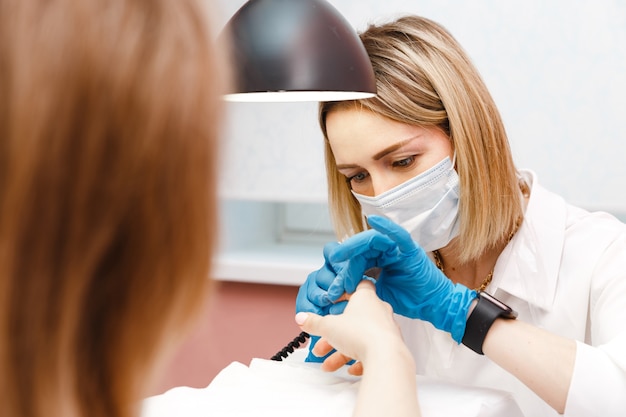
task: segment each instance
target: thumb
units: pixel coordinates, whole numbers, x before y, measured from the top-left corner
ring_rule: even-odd
[[[320,335],[321,326],[321,322],[323,317],[314,313],[306,312],[300,312],[295,315],[295,320],[302,330],[310,334],[316,335]]]

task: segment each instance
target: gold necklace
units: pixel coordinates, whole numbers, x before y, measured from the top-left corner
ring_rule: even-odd
[[[476,292],[484,291],[491,282],[493,277],[493,268],[486,277],[478,287],[473,290],[478,291]],[[443,264],[439,250],[434,250],[433,253],[435,264],[440,271],[445,274]]]
[[[473,290],[479,292],[484,291],[491,282],[493,277],[494,269],[492,269],[478,287]],[[435,264],[440,271],[445,274],[443,263],[439,250],[434,250],[433,253]],[[521,218],[518,218],[513,229],[508,236],[507,240],[507,244],[509,243],[519,228],[521,224]]]

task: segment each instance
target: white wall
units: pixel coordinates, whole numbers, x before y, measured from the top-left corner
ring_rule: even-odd
[[[442,23],[463,45],[481,72],[503,115],[518,166],[535,170],[541,182],[573,203],[584,207],[626,214],[626,2],[619,0],[447,0],[330,0],[332,4],[360,31],[370,21],[387,20],[401,13],[416,13]],[[326,198],[321,136],[316,123],[316,103],[229,103],[221,193],[224,198],[324,202]],[[222,14],[215,19],[220,28],[245,0],[218,0]]]

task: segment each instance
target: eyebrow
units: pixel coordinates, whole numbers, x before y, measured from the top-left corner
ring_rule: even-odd
[[[388,147],[377,153],[371,158],[376,161],[377,161],[381,159],[385,156],[399,149],[404,146],[407,142],[411,141],[414,138],[411,138],[404,140]]]
[[[419,134],[409,138],[401,140],[401,141],[386,148],[375,154],[372,158],[373,160],[377,161],[381,159],[387,155],[401,148],[413,140],[421,136],[421,134]],[[335,167],[339,170],[344,169],[349,169],[359,167],[358,165],[354,164],[342,164]]]

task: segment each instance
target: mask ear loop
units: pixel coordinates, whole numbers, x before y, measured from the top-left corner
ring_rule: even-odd
[[[455,149],[451,163],[451,169],[456,169],[456,151]]]

